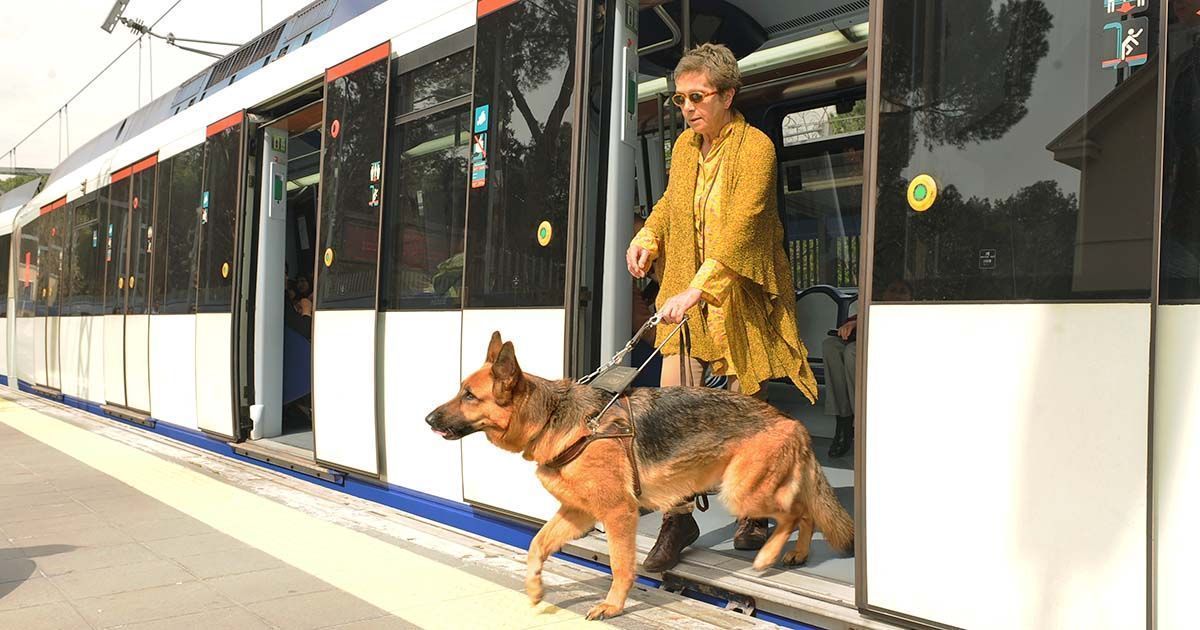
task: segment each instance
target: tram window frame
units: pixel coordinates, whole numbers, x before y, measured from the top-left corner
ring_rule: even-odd
[[[997,11],[992,5],[925,0],[914,3],[884,3],[881,35],[893,52],[881,59],[879,88],[875,93],[875,159],[871,168],[873,240],[872,297],[873,302],[1008,303],[1148,302],[1152,283],[1155,198],[1157,63],[1131,68],[1102,67],[1113,41],[1104,24],[1114,19],[1096,5],[1057,0],[1021,5],[1017,11]],[[1131,18],[1148,20],[1148,57],[1153,60],[1162,49],[1156,5]],[[931,207],[920,202],[917,177],[928,174],[937,186]],[[1079,55],[1062,53],[1068,41],[1074,41],[1082,23],[1089,34]],[[953,38],[950,33],[981,32],[980,39]]]
[[[3,254],[0,258],[0,317],[8,317],[8,291],[10,283],[9,274],[11,263],[11,251],[12,233],[8,234],[0,235],[0,250]]]
[[[154,204],[157,197],[156,192],[157,163],[130,176],[131,190],[130,217],[138,216],[136,225],[132,220],[129,227],[129,262],[127,270],[127,314],[147,314],[149,310],[149,289],[151,269],[153,262],[153,222]],[[150,198],[148,202],[144,199],[148,193]]]
[[[198,268],[198,245],[200,234],[200,204],[203,187],[203,169],[205,154],[205,144],[201,143],[169,158],[171,179],[167,196],[169,205],[159,216],[168,214],[167,227],[157,251],[164,257],[163,296],[161,304],[156,312],[162,314],[192,314],[197,312]]]
[[[386,209],[381,225],[379,307],[381,311],[459,310],[462,303],[462,276],[469,167],[469,146],[472,88],[469,77],[474,63],[474,29],[470,28],[396,60],[391,87],[391,102],[395,112],[388,127]],[[432,227],[426,222],[434,212],[426,211],[424,189],[413,190],[414,184],[426,183],[408,181],[404,176],[404,134],[420,125],[436,124],[451,118],[462,124],[462,129],[455,128],[453,149],[457,149],[463,133],[469,137],[462,145],[462,170],[440,181],[447,198],[443,208],[442,225]],[[448,95],[417,108],[411,103],[414,82],[433,80],[460,62],[469,78],[461,94]],[[407,254],[424,258],[425,267],[408,271],[428,277],[428,290],[414,290],[404,285],[406,273],[402,266]],[[403,233],[406,227],[418,228],[422,242],[421,252],[405,252]],[[429,240],[444,241],[444,256],[435,264],[428,263]],[[450,284],[438,282],[439,273],[454,277],[453,262],[455,258],[460,259],[457,280]],[[411,213],[404,208],[415,208],[416,214],[409,226],[405,221]]]
[[[156,314],[160,312],[165,294],[166,266],[167,261],[166,248],[169,232],[169,214],[173,158],[168,158],[157,163],[158,174],[155,188],[152,223],[153,232],[151,269],[150,273],[151,279],[148,299],[149,303],[149,313]]]
[[[1194,88],[1196,77],[1200,75],[1200,19],[1177,2],[1171,2],[1168,7],[1174,12],[1168,16],[1170,43],[1167,48],[1162,161],[1160,240],[1158,267],[1159,273],[1159,304],[1188,305],[1200,303],[1200,208],[1200,177],[1195,173],[1200,161],[1200,149],[1194,141],[1196,130],[1200,128],[1200,91]]]
[[[243,138],[246,121],[243,120],[207,138],[203,174],[202,197],[205,191],[209,194],[209,204],[206,215],[201,207],[201,224],[198,237],[199,247],[196,309],[201,313],[228,313],[232,311],[234,292],[234,258],[236,254],[238,218],[241,195],[239,188],[241,184],[240,174],[243,169]],[[218,155],[221,161],[213,164]]]
[[[18,317],[32,317],[36,315],[36,293],[38,286],[36,275],[33,269],[36,264],[37,246],[38,248],[36,218],[19,229],[20,241],[18,245],[18,265],[16,283],[16,298],[15,303]]]
[[[105,240],[105,287],[103,303],[103,314],[108,315],[116,314],[124,315],[126,291],[124,279],[125,261],[127,257],[129,216],[129,195],[132,183],[128,176],[108,186],[108,206],[101,238]],[[119,224],[114,222],[114,210],[124,213]],[[121,207],[115,204],[120,201]]]
[[[99,194],[92,192],[73,203],[70,218],[69,278],[68,286],[69,290],[64,307],[64,313],[76,316],[87,316],[100,315],[102,310],[100,295],[103,285],[103,271],[104,267]],[[84,239],[85,244],[90,241],[96,244],[86,248],[80,247],[78,236],[81,231],[89,233],[89,238]]]
[[[321,183],[318,193],[317,271],[314,280],[315,308],[319,310],[376,310],[378,306],[379,284],[379,243],[387,184],[384,179],[386,169],[388,100],[392,59],[390,54],[345,74],[325,82],[321,168]],[[380,157],[377,181],[371,182],[372,156]],[[370,206],[371,186],[379,186],[375,206]],[[345,96],[353,91],[360,96],[358,102],[350,102]],[[341,129],[336,135],[328,131],[335,123]],[[382,112],[372,107],[382,105]]]
[[[463,307],[467,309],[492,308],[565,308],[567,300],[567,234],[572,214],[572,179],[576,176],[575,135],[586,132],[576,128],[577,87],[584,65],[572,63],[579,47],[575,3],[569,0],[550,0],[546,3],[512,3],[477,20],[473,105],[489,107],[485,144],[486,158],[482,186],[469,188],[465,251]],[[521,40],[535,36],[545,43],[536,48],[536,54],[552,53],[551,58],[532,60],[512,58],[529,53]],[[523,101],[519,105],[503,84],[521,85]],[[514,76],[522,70],[545,76],[535,83],[535,75]],[[554,13],[549,5],[560,4],[562,10]],[[535,138],[530,129],[539,129]],[[513,77],[503,81],[500,75]]]

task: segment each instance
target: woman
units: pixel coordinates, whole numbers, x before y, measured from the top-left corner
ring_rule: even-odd
[[[782,248],[783,230],[776,208],[776,166],[773,142],[731,107],[741,82],[735,56],[723,45],[704,44],[688,52],[675,67],[676,103],[689,126],[674,143],[668,188],[627,251],[627,266],[633,277],[642,278],[654,263],[662,286],[656,303],[665,319],[656,332],[661,343],[686,313],[689,344],[681,353],[680,336],[673,337],[663,351],[665,355],[682,355],[683,360],[664,359],[661,386],[700,384],[705,369],[728,377],[729,389],[764,398],[766,381],[786,376],[814,403],[818,389],[807,359],[807,351],[797,334],[794,287],[790,264]],[[677,564],[681,550],[699,537],[690,502],[667,511],[658,540],[643,564],[647,571],[661,572]],[[757,549],[766,541],[766,520],[741,521],[734,539],[735,549]]]

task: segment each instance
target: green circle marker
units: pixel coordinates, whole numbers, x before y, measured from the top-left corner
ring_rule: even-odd
[[[918,201],[923,201],[927,196],[928,192],[926,187],[924,184],[920,184],[915,187],[914,194],[914,198]]]

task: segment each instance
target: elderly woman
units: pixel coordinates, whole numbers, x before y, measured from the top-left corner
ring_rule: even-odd
[[[668,188],[627,251],[627,266],[633,277],[643,277],[654,264],[662,286],[656,303],[666,322],[656,331],[660,344],[686,313],[689,345],[682,348],[678,334],[664,348],[664,354],[682,357],[664,360],[660,385],[700,384],[705,368],[727,377],[730,389],[765,398],[766,381],[786,376],[814,403],[818,389],[797,331],[793,279],[790,265],[782,247],[783,229],[776,207],[776,162],[772,140],[749,124],[731,105],[741,80],[735,56],[722,45],[704,44],[688,52],[676,66],[674,101],[689,125],[673,145]],[[690,502],[667,511],[658,540],[644,562],[645,570],[659,572],[675,566],[683,549],[699,537]],[[766,520],[740,521],[734,539],[735,549],[757,549],[766,541]]]

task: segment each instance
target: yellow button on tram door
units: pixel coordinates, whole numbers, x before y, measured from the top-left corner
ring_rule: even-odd
[[[937,198],[937,184],[930,175],[922,174],[914,178],[910,183],[907,193],[908,203],[913,210],[919,212],[923,212],[929,209]]]

